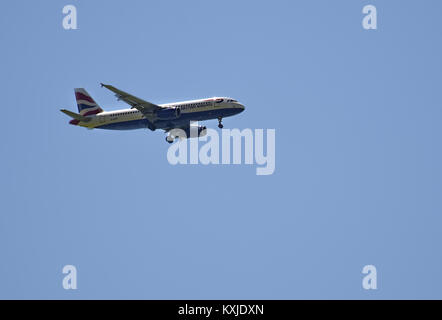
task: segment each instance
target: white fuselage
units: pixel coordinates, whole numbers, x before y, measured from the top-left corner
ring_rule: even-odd
[[[173,112],[171,109],[178,111],[177,116],[165,118],[161,118],[156,116],[150,122],[138,109],[122,109],[114,111],[104,111],[92,116],[90,121],[80,123],[80,125],[90,128],[96,128],[120,130],[126,130],[142,128],[146,128],[151,124],[157,129],[169,128],[174,126],[178,127],[191,121],[195,121],[222,118],[238,114],[244,110],[244,106],[232,98],[221,97],[186,101],[158,105],[163,109]]]

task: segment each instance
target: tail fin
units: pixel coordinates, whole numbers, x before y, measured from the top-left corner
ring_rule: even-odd
[[[100,107],[87,92],[84,88],[75,88],[75,93],[78,109],[80,115],[85,116],[91,115],[99,113],[104,111],[100,108]]]

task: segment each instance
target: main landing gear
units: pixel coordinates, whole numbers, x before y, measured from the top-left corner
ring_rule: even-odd
[[[219,122],[218,126],[221,130],[223,128],[222,119],[222,117],[218,117],[218,122]]]

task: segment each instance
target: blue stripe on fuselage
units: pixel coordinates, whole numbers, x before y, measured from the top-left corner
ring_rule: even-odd
[[[205,120],[216,119],[219,117],[228,117],[240,113],[243,109],[229,108],[219,109],[205,111],[186,113],[183,112],[178,119],[170,120],[157,120],[153,125],[158,129],[162,129],[179,127],[187,125],[191,121],[201,121]],[[111,123],[95,127],[100,129],[121,130],[130,130],[134,129],[147,128],[148,124],[148,120],[145,118],[140,119]]]
[[[144,118],[140,119],[127,121],[112,123],[107,124],[95,127],[96,128],[100,129],[119,130],[131,130],[136,129],[147,128],[148,124],[148,120]]]

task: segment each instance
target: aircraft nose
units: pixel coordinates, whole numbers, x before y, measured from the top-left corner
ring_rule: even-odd
[[[239,112],[243,112],[245,109],[244,105],[240,104],[238,104]]]

